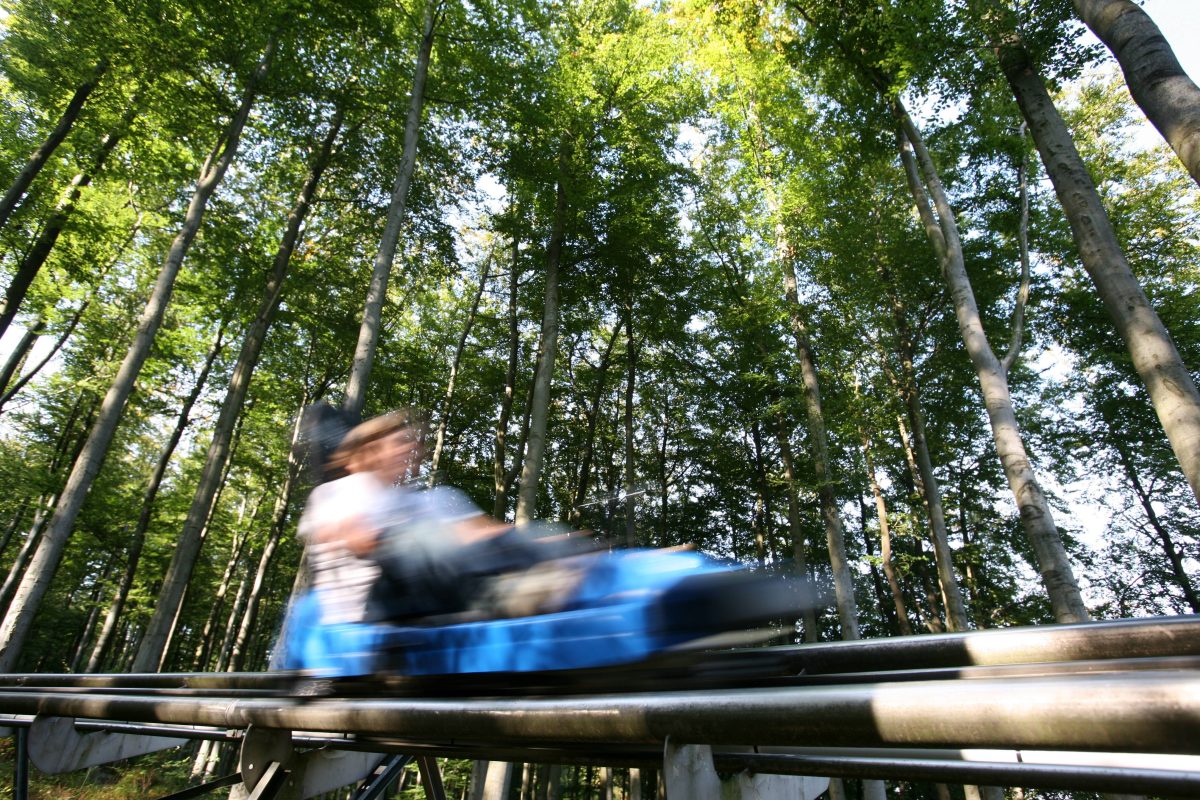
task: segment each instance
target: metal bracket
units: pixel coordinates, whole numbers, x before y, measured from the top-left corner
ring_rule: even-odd
[[[723,781],[714,768],[711,747],[706,745],[675,745],[668,739],[665,744],[663,773],[668,797],[685,797],[699,800],[813,800],[828,788],[829,779],[824,777],[792,776],[741,772]]]
[[[239,761],[239,769],[243,777],[242,784],[235,787],[230,796],[231,800],[304,800],[369,778],[384,758],[384,754],[339,750],[321,749],[298,753],[294,749],[290,731],[252,727],[244,735]],[[267,778],[268,770],[283,777]]]
[[[75,718],[38,715],[29,727],[29,758],[42,773],[59,774],[176,747],[187,743],[189,739],[101,732],[82,734],[75,730]]]

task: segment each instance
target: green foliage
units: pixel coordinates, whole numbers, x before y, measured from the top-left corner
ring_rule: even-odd
[[[954,556],[974,627],[1049,621],[937,263],[911,208],[885,98],[901,95],[919,114],[961,224],[970,279],[994,349],[1009,342],[1018,273],[1016,166],[1036,163],[990,51],[995,35],[1015,28],[1050,78],[1073,87],[1067,113],[1139,276],[1190,364],[1200,357],[1196,301],[1200,199],[1168,154],[1131,145],[1132,111],[1107,80],[1086,76],[1096,53],[1078,43],[1069,2],[971,3],[795,0],[785,3],[484,2],[442,5],[414,178],[367,410],[422,406],[440,423],[448,376],[485,260],[491,260],[477,319],[465,340],[438,478],[463,487],[484,509],[493,507],[496,427],[515,325],[514,401],[503,451],[502,505],[514,497],[542,309],[543,279],[560,186],[565,200],[560,345],[538,513],[624,541],[629,483],[638,541],[653,546],[692,544],[722,556],[789,570],[797,545],[820,584],[830,579],[799,371],[784,292],[785,269],[795,269],[821,387],[831,468],[867,636],[899,632],[885,582],[863,439],[871,449],[911,624],[923,631],[941,624],[927,520],[898,424],[906,380],[919,387],[931,459],[942,487]],[[9,180],[43,139],[80,83],[106,65],[78,120],[0,236],[0,269],[6,280],[108,132],[122,134],[109,160],[92,176],[20,310],[19,327],[44,326],[26,373],[59,336],[61,350],[0,409],[0,563],[8,567],[64,478],[117,367],[199,172],[269,39],[276,56],[233,167],[211,203],[146,368],[85,508],[25,659],[29,668],[77,669],[115,592],[150,477],[220,328],[225,339],[153,504],[145,549],[105,669],[123,669],[156,601],[232,369],[313,154],[339,111],[345,125],[294,254],[167,664],[214,669],[241,583],[251,579],[281,503],[285,542],[270,568],[248,665],[263,666],[300,558],[293,532],[306,492],[282,496],[294,420],[303,403],[340,397],[397,167],[423,2],[120,3],[14,0],[0,25],[0,179]],[[1009,376],[1038,465],[1061,483],[1060,509],[1080,510],[1074,482],[1090,476],[1112,518],[1106,536],[1064,524],[1098,615],[1187,611],[1180,576],[1200,563],[1200,518],[1126,356],[1080,270],[1065,224],[1032,165],[1034,276],[1021,357]],[[820,636],[837,636],[834,614],[822,614]],[[796,462],[790,486],[782,465],[785,447]],[[624,430],[632,364],[631,441]],[[515,317],[509,318],[509,278],[516,275]]]

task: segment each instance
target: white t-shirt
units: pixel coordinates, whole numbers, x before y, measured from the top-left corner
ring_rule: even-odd
[[[309,565],[313,576],[313,590],[318,593],[322,624],[361,623],[366,617],[368,594],[380,575],[380,569],[372,560],[356,556],[339,542],[318,542],[315,535],[322,527],[339,524],[350,516],[363,514],[369,521],[375,518],[380,508],[388,504],[388,496],[393,490],[382,484],[369,473],[358,473],[318,485],[312,490],[298,526],[298,534],[307,549]]]

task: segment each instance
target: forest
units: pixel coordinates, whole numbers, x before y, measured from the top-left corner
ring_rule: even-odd
[[[719,557],[805,574],[829,592],[829,607],[795,622],[794,641],[847,639],[1200,611],[1200,393],[1200,93],[1143,9],[1128,0],[261,0],[6,0],[0,12],[0,334],[0,672],[236,671],[265,669],[302,560],[295,530],[311,481],[296,447],[300,410],[321,399],[369,416],[407,405],[428,413],[427,466],[416,480],[457,485],[497,519],[560,521],[615,546],[693,546]]]

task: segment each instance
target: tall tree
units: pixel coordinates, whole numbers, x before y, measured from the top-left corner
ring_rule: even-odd
[[[0,627],[0,671],[11,671],[15,666],[41,601],[58,566],[77,516],[101,466],[127,400],[161,323],[183,260],[199,229],[208,202],[234,158],[259,85],[266,73],[274,45],[273,39],[248,79],[236,112],[224,130],[220,142],[204,165],[182,225],[164,261],[151,295],[138,323],[137,331],[119,371],[102,404],[98,418],[60,496],[55,512]]]

